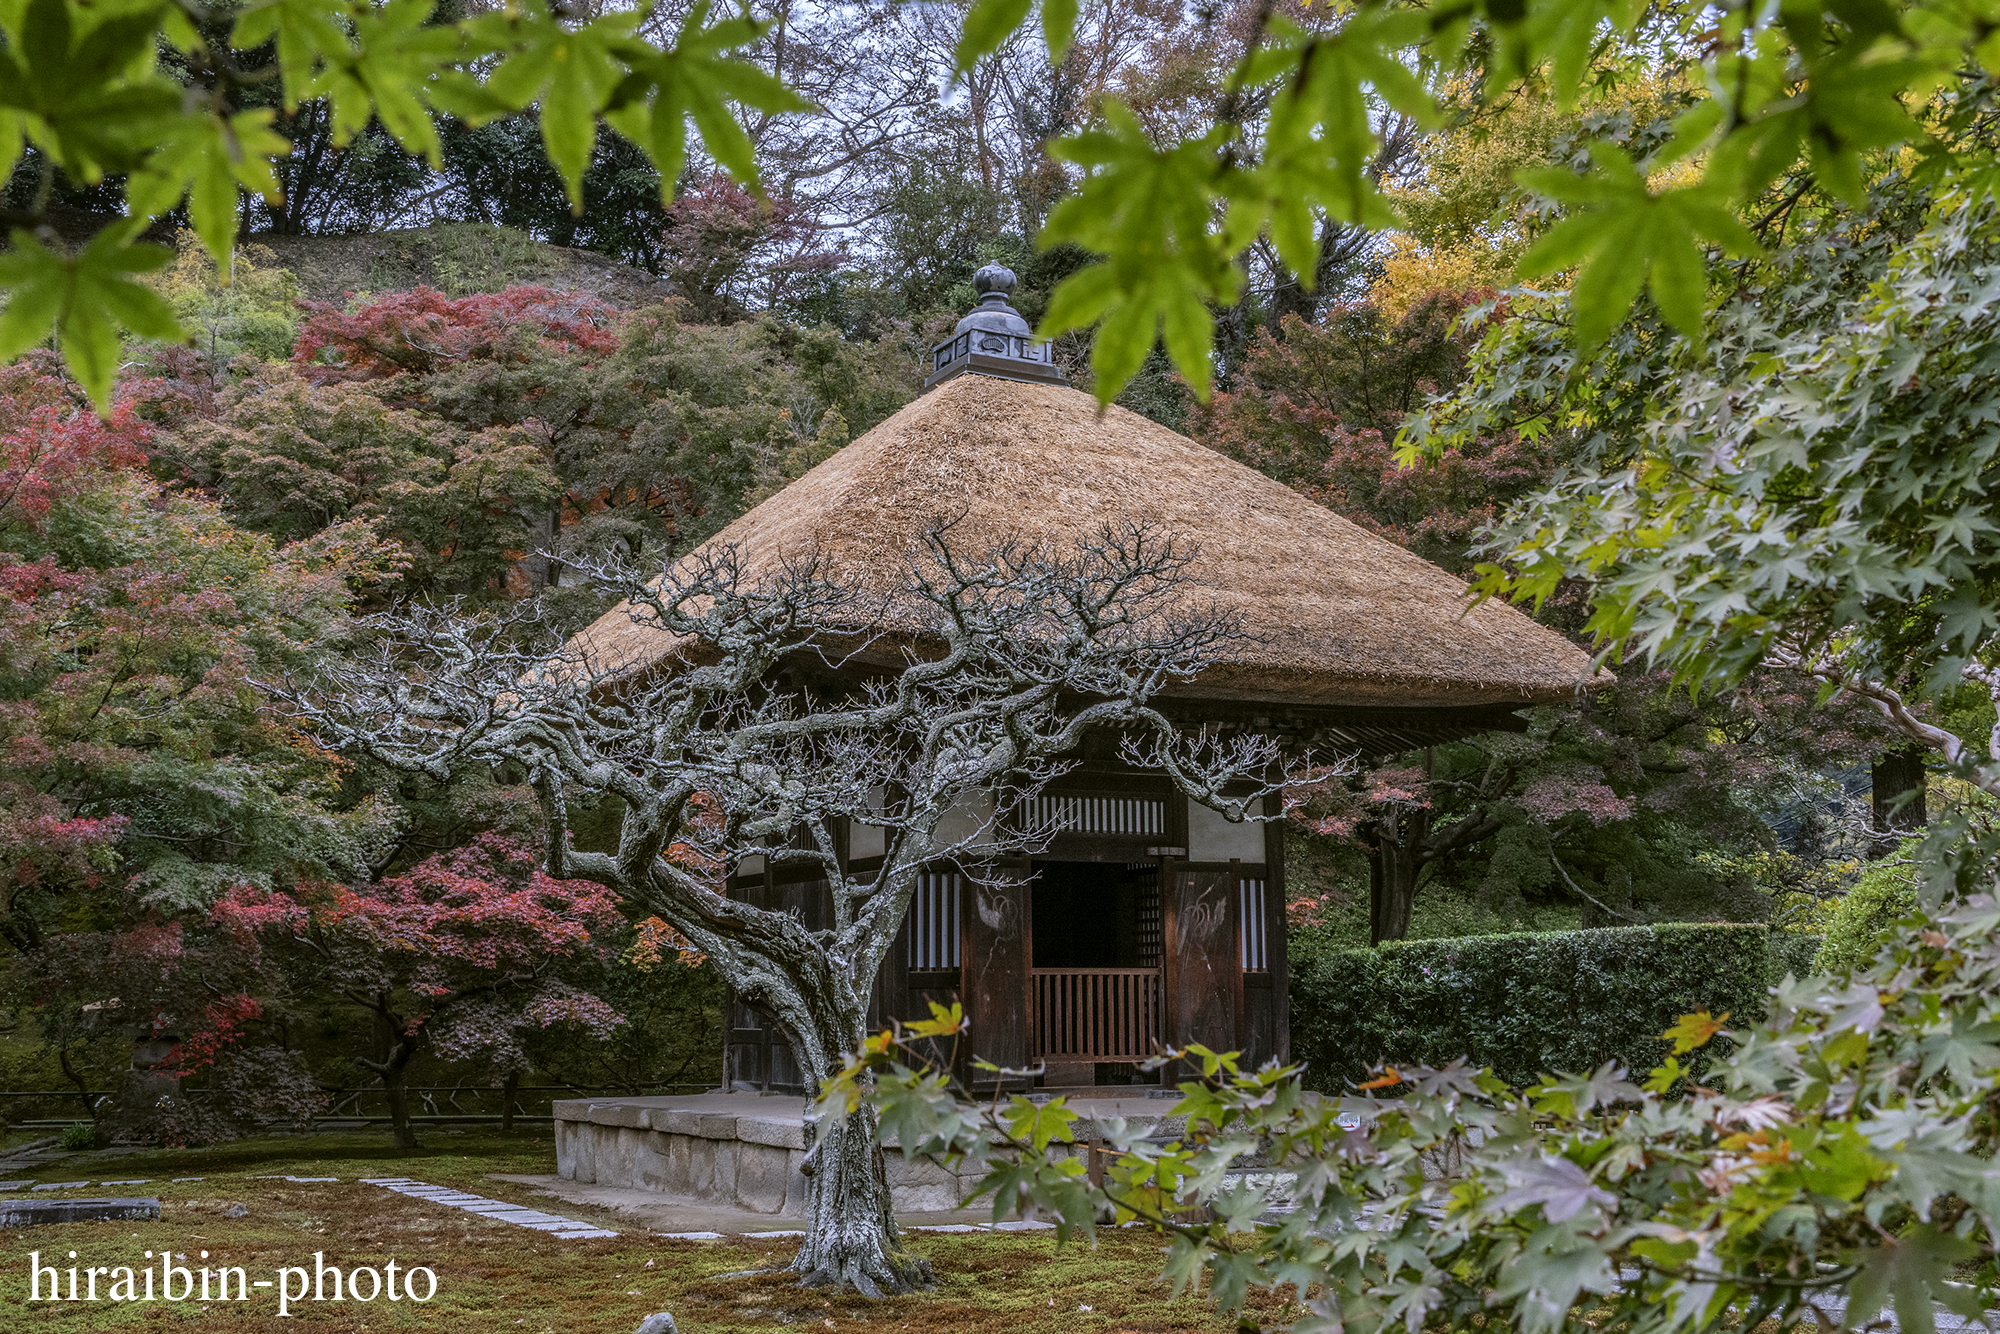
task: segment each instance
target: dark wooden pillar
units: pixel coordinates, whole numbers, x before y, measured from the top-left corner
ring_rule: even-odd
[[[1239,893],[1239,903],[1246,911],[1261,906],[1261,931],[1253,932],[1254,923],[1246,919],[1239,923],[1239,935],[1253,936],[1260,947],[1251,959],[1252,951],[1240,949],[1242,998],[1239,1039],[1244,1069],[1255,1069],[1271,1059],[1283,1063],[1289,1059],[1288,973],[1285,934],[1283,855],[1283,831],[1277,821],[1262,827],[1265,853],[1260,866],[1243,867],[1244,886],[1256,885],[1261,874],[1261,893]]]
[[[1290,1062],[1289,1027],[1289,974],[1286,906],[1288,901],[1285,853],[1285,821],[1275,820],[1266,825],[1267,865],[1267,914],[1270,981],[1273,997],[1275,1028],[1272,1054],[1281,1064]]]

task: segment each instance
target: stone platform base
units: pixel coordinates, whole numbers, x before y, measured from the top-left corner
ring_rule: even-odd
[[[803,1217],[806,1183],[800,1168],[805,1155],[804,1102],[797,1097],[718,1092],[699,1096],[560,1100],[553,1105],[558,1177],[578,1183],[652,1191],[684,1200],[709,1202],[777,1217]],[[893,1209],[898,1212],[944,1212],[956,1209],[978,1177],[962,1178],[935,1161],[911,1161],[891,1151],[887,1164]],[[1129,1087],[1065,1092],[1071,1104],[1086,1114],[1123,1117],[1132,1125],[1160,1122],[1173,1101],[1134,1095]]]

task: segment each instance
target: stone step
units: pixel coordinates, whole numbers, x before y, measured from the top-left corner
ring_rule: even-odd
[[[24,1199],[0,1201],[0,1228],[33,1226],[42,1224],[105,1221],[158,1220],[162,1214],[158,1197],[117,1198]]]

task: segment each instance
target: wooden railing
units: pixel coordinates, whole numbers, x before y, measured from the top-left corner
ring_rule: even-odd
[[[1164,1030],[1162,979],[1160,969],[1097,968],[1093,969],[1033,969],[1035,1055],[1041,1057],[1137,1060],[1151,1055]]]

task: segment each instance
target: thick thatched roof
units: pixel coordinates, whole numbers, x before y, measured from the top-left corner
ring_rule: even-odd
[[[1066,548],[1110,525],[1138,519],[1200,547],[1189,573],[1201,596],[1235,609],[1255,642],[1242,643],[1181,695],[1335,709],[1519,706],[1568,698],[1591,676],[1588,654],[1512,607],[1491,601],[1469,609],[1462,581],[1248,468],[1121,407],[1100,414],[1092,397],[1069,388],[969,374],[943,383],[724,529],[712,542],[735,545],[746,575],[769,573],[783,557],[818,551],[837,576],[887,594],[902,578],[927,526],[938,516],[963,515],[952,545],[968,553],[1011,537]],[[673,649],[670,635],[634,624],[621,608],[584,630],[579,646],[634,670],[652,665]]]

